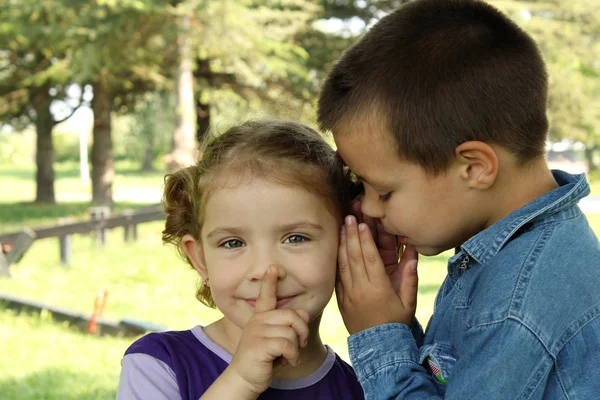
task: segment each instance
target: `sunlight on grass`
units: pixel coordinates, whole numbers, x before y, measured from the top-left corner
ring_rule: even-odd
[[[123,353],[131,340],[122,338],[96,337],[79,333],[70,329],[66,325],[53,322],[46,317],[22,314],[17,316],[12,312],[0,308],[0,341],[2,345],[2,354],[0,358],[0,399],[42,399],[46,400],[93,399],[114,399],[116,395],[116,386],[120,370],[120,361]]]

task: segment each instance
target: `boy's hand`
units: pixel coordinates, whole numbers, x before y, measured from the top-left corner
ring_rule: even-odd
[[[361,208],[362,198],[355,200],[352,204],[352,211],[358,222],[367,224],[370,230],[387,273],[391,281],[395,291],[399,292],[401,273],[399,273],[399,256],[402,246],[398,243],[396,235],[386,232],[380,220],[362,214]]]
[[[348,331],[353,334],[368,328],[383,324],[396,322],[411,325],[413,321],[416,309],[418,279],[416,270],[418,257],[415,247],[407,246],[400,261],[388,275],[386,269],[369,227],[363,223],[358,225],[355,217],[349,215],[341,232],[338,261],[338,281],[336,285],[336,293],[338,304]],[[393,280],[398,286],[398,290],[394,289]]]
[[[244,328],[234,356],[228,369],[229,373],[242,380],[253,394],[258,395],[268,388],[277,370],[288,364],[297,365],[299,357],[299,347],[304,347],[307,343],[309,332],[308,324],[309,316],[304,310],[276,309],[277,300],[276,295],[276,286],[278,277],[277,266],[271,265],[267,270],[261,284],[260,293],[256,301],[254,314],[248,321]]]

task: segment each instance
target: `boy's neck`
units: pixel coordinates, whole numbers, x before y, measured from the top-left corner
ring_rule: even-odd
[[[308,376],[317,370],[325,360],[327,356],[327,350],[320,337],[319,331],[321,315],[309,323],[309,336],[307,346],[300,349],[300,356],[299,363],[295,368],[290,365],[280,369],[274,378],[283,380],[296,379]],[[231,354],[234,355],[243,330],[224,317],[217,321],[205,327],[204,331],[208,337],[221,347]]]
[[[490,191],[487,193],[490,206],[489,218],[484,228],[486,228],[492,225],[518,209],[530,203],[534,200],[558,187],[548,166],[544,159],[533,161],[530,165],[524,166],[518,166],[510,163],[506,163],[498,175],[496,181]]]

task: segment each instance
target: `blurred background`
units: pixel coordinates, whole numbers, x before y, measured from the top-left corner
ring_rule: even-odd
[[[204,307],[193,298],[198,276],[178,258],[175,250],[161,246],[162,221],[158,207],[164,174],[194,161],[197,144],[208,132],[218,132],[249,117],[292,118],[314,126],[318,88],[335,59],[376,21],[406,1],[395,0],[0,0],[0,244],[0,399],[107,399],[115,397],[122,353],[146,329],[184,329],[214,321],[220,314]],[[553,167],[588,174],[593,194],[580,204],[596,233],[600,235],[600,45],[600,11],[595,0],[533,1],[490,1],[508,14],[537,40],[548,65],[551,89],[548,110],[551,122],[548,160]],[[418,316],[424,326],[433,310],[433,300],[446,271],[447,253],[421,260]],[[334,303],[329,304],[322,325],[323,339],[347,360],[346,332]]]

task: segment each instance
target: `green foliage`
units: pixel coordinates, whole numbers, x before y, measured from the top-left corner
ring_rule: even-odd
[[[35,154],[32,150],[35,146],[35,134],[30,130],[18,132],[12,132],[0,130],[0,163],[5,164],[11,163],[20,164],[30,164],[34,161]]]
[[[567,2],[549,1],[516,1],[493,1],[492,3],[508,13],[528,32],[535,38],[540,47],[548,67],[550,82],[549,115],[551,124],[550,140],[559,141],[565,138],[583,142],[587,147],[586,157],[591,168],[597,167],[594,162],[600,147],[600,107],[596,106],[600,90],[600,11],[595,0],[574,0]]]

